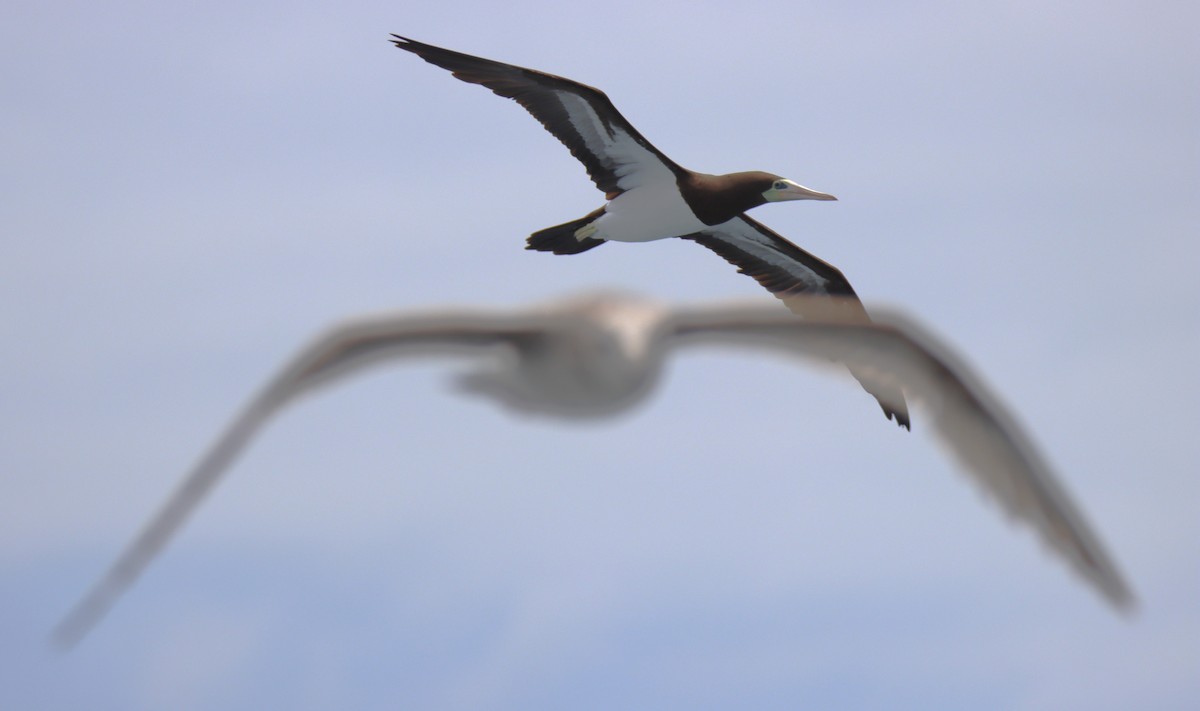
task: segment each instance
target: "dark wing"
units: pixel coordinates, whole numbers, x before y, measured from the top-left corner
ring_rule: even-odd
[[[651,145],[617,110],[602,91],[568,79],[541,72],[468,55],[421,43],[393,34],[395,46],[413,53],[430,63],[451,71],[459,79],[484,86],[503,97],[514,99],[565,145],[584,166],[597,187],[611,199],[622,192],[649,183],[675,181],[677,175],[685,171]]]
[[[683,237],[706,246],[739,268],[739,272],[753,277],[765,288],[783,301],[794,313],[806,318],[827,319],[832,318],[852,322],[869,322],[870,318],[847,279],[837,268],[805,251],[751,218],[742,215],[729,221]],[[910,429],[910,419],[902,391],[893,385],[875,381],[866,373],[850,365],[850,371],[868,392],[878,400],[887,417],[906,429]],[[813,296],[836,297],[824,299]]]
[[[963,471],[1012,518],[1031,526],[1051,550],[1064,559],[1118,609],[1130,609],[1134,603],[1133,594],[1103,546],[1019,421],[971,368],[931,334],[896,314],[877,315],[875,322],[836,322],[798,321],[762,308],[712,309],[679,312],[673,330],[681,343],[766,347],[803,356],[837,361],[902,388],[922,409],[938,439],[953,456]]]
[[[340,325],[305,349],[244,408],[186,476],[168,500],[97,583],[54,630],[55,641],[66,648],[80,640],[142,572],[204,498],[260,428],[287,403],[318,386],[360,370],[366,366],[400,356],[475,353],[488,346],[518,345],[540,333],[535,317],[512,317],[478,314],[451,314],[421,317],[408,315],[378,317]]]

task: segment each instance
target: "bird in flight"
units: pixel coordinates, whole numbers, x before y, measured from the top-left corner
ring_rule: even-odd
[[[660,379],[668,355],[675,349],[710,346],[760,352],[822,364],[841,363],[857,370],[871,384],[909,393],[932,424],[932,431],[970,478],[1012,518],[1032,528],[1047,546],[1119,610],[1135,604],[1130,588],[1026,432],[970,368],[923,328],[898,314],[878,314],[873,321],[827,317],[801,320],[781,310],[760,305],[720,305],[673,308],[626,295],[600,294],[557,301],[552,307],[510,312],[464,309],[425,313],[389,314],[340,323],[300,351],[238,414],[116,561],[55,630],[54,640],[68,648],[84,636],[163,548],[261,428],[283,408],[314,389],[388,361],[423,357],[466,359],[475,365],[458,379],[464,392],[489,399],[517,412],[561,418],[593,419],[618,415],[645,400]]]
[[[606,195],[606,204],[581,218],[535,232],[527,239],[527,249],[574,255],[610,241],[641,242],[677,237],[703,244],[756,280],[803,318],[834,307],[844,311],[840,319],[870,320],[848,279],[836,267],[810,254],[747,215],[746,211],[766,203],[793,200],[836,200],[834,196],[810,189],[784,177],[760,171],[710,175],[684,169],[651,144],[622,116],[603,91],[566,78],[436,47],[392,34],[394,45],[452,73],[461,80],[484,86],[500,96],[515,100],[566,146],[585,167],[594,184]],[[878,400],[886,416],[908,430],[911,424],[903,393],[874,389],[859,377],[865,389]],[[796,297],[813,295],[841,297],[828,302]]]

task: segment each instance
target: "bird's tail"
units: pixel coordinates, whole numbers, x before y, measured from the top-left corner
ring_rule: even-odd
[[[605,208],[601,207],[585,216],[576,220],[544,229],[534,233],[527,238],[527,250],[546,251],[556,254],[575,254],[583,252],[602,244],[607,240],[590,237],[585,237],[581,239],[576,236],[576,232],[604,214]]]

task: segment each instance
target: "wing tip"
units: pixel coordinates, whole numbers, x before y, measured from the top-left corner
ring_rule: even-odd
[[[419,45],[421,44],[409,38],[399,35],[395,33],[391,33],[391,39],[389,41],[393,43],[397,48],[404,49],[408,51],[414,51],[414,45]]]
[[[1127,619],[1136,617],[1140,607],[1139,600],[1125,578],[1113,562],[1101,549],[1091,551],[1087,560],[1079,561],[1078,569],[1088,581],[1093,584],[1102,597],[1113,607],[1116,612]]]
[[[56,625],[49,634],[48,644],[56,653],[65,654],[71,652],[89,633],[108,612],[119,590],[114,592],[111,573],[108,574],[73,607]]]
[[[907,431],[911,431],[911,420],[906,403],[902,396],[898,396],[894,403],[887,402],[877,394],[868,389],[864,385],[864,389],[875,397],[886,417],[889,421],[893,421],[900,427]]]
[[[1132,591],[1121,582],[1119,588],[1112,590],[1106,590],[1105,593],[1107,598],[1121,616],[1131,620],[1137,616],[1139,611],[1139,601]]]

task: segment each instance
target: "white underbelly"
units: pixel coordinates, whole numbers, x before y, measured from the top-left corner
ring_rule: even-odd
[[[593,236],[608,240],[628,242],[642,242],[690,234],[708,227],[697,219],[680,195],[675,182],[646,185],[623,193],[607,204],[605,214],[594,222],[598,232]]]

